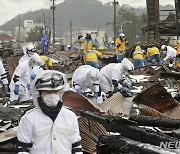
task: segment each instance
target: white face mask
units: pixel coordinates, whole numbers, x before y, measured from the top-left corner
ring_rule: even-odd
[[[61,98],[60,94],[50,94],[46,95],[41,97],[43,97],[43,101],[47,106],[52,107],[56,107],[59,101],[60,101],[60,96]]]

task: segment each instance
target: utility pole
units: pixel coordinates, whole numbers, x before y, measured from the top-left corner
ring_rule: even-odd
[[[52,5],[51,8],[53,12],[53,50],[55,47],[55,0],[49,0],[52,1]]]
[[[114,42],[116,38],[116,5],[119,3],[115,1],[117,0],[114,0],[113,4],[114,8]]]
[[[178,8],[178,0],[175,0],[175,13],[176,23],[175,21],[176,28],[177,40],[179,39],[179,30],[178,17],[178,12],[180,8]]]
[[[70,45],[72,49],[72,21],[70,21]]]
[[[43,20],[44,24],[44,25],[43,29],[45,34],[46,32],[46,22],[45,17],[45,13],[44,11],[43,16],[44,22]]]
[[[19,25],[18,32],[18,45],[19,47],[20,37],[20,24],[21,20],[20,19],[20,14],[19,16],[19,23],[18,27]]]
[[[50,27],[51,23],[50,24],[51,19],[50,21],[51,17],[50,19],[51,15],[49,11],[49,15],[48,28],[48,45],[47,45],[49,48],[51,37],[51,25]]]

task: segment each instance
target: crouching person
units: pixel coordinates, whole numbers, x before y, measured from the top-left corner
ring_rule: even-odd
[[[37,107],[29,111],[21,118],[17,133],[18,142],[17,146],[17,150],[18,154],[82,154],[82,149],[80,143],[81,139],[79,131],[78,123],[76,115],[69,109],[63,106],[62,98],[65,85],[64,78],[59,72],[51,70],[46,70],[40,75],[35,83],[35,89],[39,92],[38,103]]]
[[[130,83],[125,80],[125,72],[126,74],[129,70],[130,71],[134,70],[134,67],[132,63],[126,58],[124,58],[121,63],[111,63],[105,66],[100,70],[99,81],[100,87],[103,93],[104,92],[106,94],[106,98],[110,98],[113,94],[119,91],[120,92],[125,96],[129,96],[131,95],[130,90],[131,86]]]
[[[102,101],[101,93],[99,85],[99,69],[93,67],[89,65],[83,65],[76,69],[73,75],[72,80],[72,85],[73,91],[75,91],[81,95],[84,95],[86,90],[89,88],[93,93],[93,97],[95,98],[96,103],[101,104],[103,100]]]

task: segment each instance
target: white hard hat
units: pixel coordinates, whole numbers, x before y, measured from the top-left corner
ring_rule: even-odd
[[[40,74],[36,82],[35,83],[35,87],[37,91],[47,91],[52,90],[59,91],[63,89],[64,87],[64,79],[60,72],[53,70],[47,70],[43,71],[43,73],[41,75]]]
[[[120,33],[119,35],[120,37],[124,37],[126,36],[122,33]]]
[[[31,56],[30,60],[31,62],[38,65],[39,66],[43,66],[44,64],[44,62],[40,56],[36,53],[35,53]]]
[[[134,70],[134,66],[131,61],[130,61],[126,58],[124,58],[121,63],[122,63],[125,70],[130,71]]]
[[[36,52],[36,46],[32,43],[31,43],[27,45],[27,51],[30,52]]]
[[[151,48],[147,48],[147,51],[151,50],[149,49]]]
[[[115,41],[111,41],[112,45],[114,42]]]
[[[89,32],[88,30],[86,34],[91,34],[90,30]]]
[[[161,50],[165,50],[166,49],[166,45],[162,45],[161,48]]]
[[[99,79],[99,70],[97,68],[93,68],[93,66],[88,73],[88,76],[91,81],[98,81]]]

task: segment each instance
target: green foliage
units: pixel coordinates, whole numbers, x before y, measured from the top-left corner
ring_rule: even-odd
[[[123,22],[130,21],[133,23],[128,23],[128,22],[124,24],[122,29],[124,34],[125,34],[128,41],[129,41],[129,45],[132,46],[136,44],[138,41],[142,45],[146,44],[146,37],[141,30],[141,26],[143,22],[143,15],[136,15],[133,11],[132,9],[132,11],[128,11],[121,9],[118,13],[117,17],[117,21],[118,25],[117,32],[119,34],[121,30],[121,26]]]
[[[27,34],[26,41],[30,42],[41,41],[42,33],[42,27],[38,27],[38,26],[34,28],[30,30],[31,31]]]

